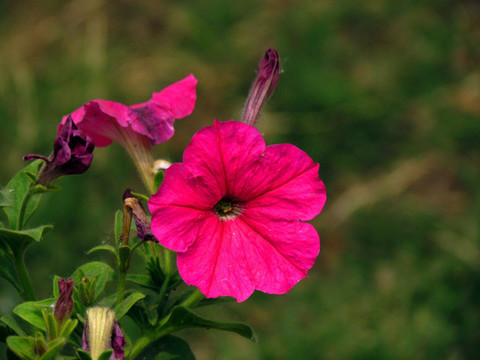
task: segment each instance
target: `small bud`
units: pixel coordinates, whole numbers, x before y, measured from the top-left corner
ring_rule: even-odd
[[[37,180],[37,183],[45,185],[51,182],[57,178],[64,175],[80,174],[88,170],[92,161],[93,157],[94,144],[88,136],[82,136],[70,116],[58,132],[55,140],[52,154],[47,159],[45,156],[34,154],[28,154],[23,157],[24,161],[38,159],[45,161]]]
[[[140,241],[155,241],[156,239],[153,234],[151,230],[150,222],[147,217],[145,211],[142,206],[138,199],[132,194],[130,189],[126,189],[123,195],[124,209],[124,221],[122,234],[120,240],[125,246],[128,241],[131,220],[132,216],[137,229],[137,236]]]
[[[280,63],[277,51],[269,48],[260,62],[258,69],[257,76],[251,88],[242,117],[242,122],[254,126],[258,119],[262,106],[272,94],[278,82],[280,70]]]
[[[115,319],[115,313],[111,309],[103,307],[94,307],[87,310],[87,318],[82,338],[82,349],[90,353],[92,360],[97,360],[100,355],[106,350],[113,349],[113,353],[110,360],[117,359],[123,359],[124,355],[124,347],[126,343],[122,332]]]
[[[62,279],[58,280],[59,293],[59,297],[55,305],[54,310],[54,316],[56,320],[59,325],[66,320],[69,319],[72,312],[73,306],[73,301],[72,297],[73,291],[73,280],[70,278],[66,280]]]

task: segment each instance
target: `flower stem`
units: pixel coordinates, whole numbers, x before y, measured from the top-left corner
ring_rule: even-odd
[[[180,305],[188,308],[192,308],[200,302],[204,297],[204,295],[200,292],[198,288],[188,297],[188,298],[183,301]]]
[[[119,281],[117,293],[116,305],[119,305],[123,299],[125,293],[126,283],[126,272],[121,272],[120,270],[119,277]]]
[[[14,259],[15,267],[21,283],[23,291],[20,294],[22,298],[26,301],[33,301],[36,299],[35,296],[31,280],[25,265],[23,251],[21,251]]]
[[[17,221],[16,228],[18,230],[22,230],[24,225],[26,209],[28,205],[28,203],[32,194],[31,189],[31,187],[30,187],[22,202],[19,214]]]

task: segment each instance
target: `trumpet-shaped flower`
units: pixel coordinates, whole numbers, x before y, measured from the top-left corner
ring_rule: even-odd
[[[319,166],[305,152],[290,144],[266,146],[261,134],[253,126],[233,121],[223,122],[215,121],[214,125],[203,129],[196,134],[184,152],[183,163],[175,163],[167,169],[162,185],[149,201],[149,208],[152,213],[152,230],[159,242],[167,248],[178,252],[177,261],[179,273],[187,284],[196,286],[208,297],[231,296],[240,301],[247,299],[255,289],[268,293],[279,294],[287,292],[301,279],[307,275],[307,270],[312,267],[320,249],[319,237],[313,226],[302,221],[310,220],[321,211],[326,200],[325,186],[318,176]]]
[[[196,99],[196,87],[197,81],[193,75],[189,76],[171,85],[159,92],[153,94],[151,99],[147,102],[129,106],[113,101],[99,99],[90,101],[63,119],[59,126],[60,130],[70,115],[74,122],[82,132],[90,137],[97,147],[109,146],[114,140],[125,148],[136,164],[147,186],[151,189],[153,185],[153,159],[150,146],[166,142],[174,135],[174,120],[189,116],[193,111]]]

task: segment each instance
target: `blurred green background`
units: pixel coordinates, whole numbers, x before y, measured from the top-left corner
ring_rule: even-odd
[[[258,345],[232,334],[195,330],[179,334],[188,339],[198,359],[476,359],[480,346],[480,3],[475,0],[385,0],[155,1],[55,0],[33,1],[0,1],[0,184],[5,184],[23,165],[21,158],[26,153],[50,154],[59,119],[90,99],[101,98],[132,104],[147,100],[153,93],[193,72],[198,79],[198,100],[193,116],[177,121],[174,139],[155,148],[156,156],[178,162],[193,133],[215,120],[239,119],[258,61],[268,47],[278,49],[284,69],[275,94],[265,108],[259,126],[269,144],[289,142],[305,150],[321,166],[320,175],[326,184],[328,199],[323,212],[313,221],[322,239],[322,251],[310,275],[285,296],[257,294],[244,303],[215,306],[210,315],[218,318],[247,321],[258,331]],[[47,196],[32,223],[50,222],[56,228],[39,244],[31,247],[27,257],[39,297],[50,297],[53,274],[67,276],[78,266],[94,257],[85,255],[90,247],[111,238],[114,211],[121,208],[121,196],[127,186],[142,192],[142,185],[124,150],[118,144],[96,149],[92,168],[84,175],[63,178],[57,182],[64,190]],[[0,281],[0,313],[9,312],[17,300],[8,282]]]

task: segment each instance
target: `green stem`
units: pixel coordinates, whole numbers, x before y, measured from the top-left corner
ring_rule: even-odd
[[[147,333],[143,336],[139,338],[135,344],[133,345],[132,349],[129,354],[128,359],[131,360],[135,359],[148,345],[171,332],[172,331],[166,329],[161,331],[155,332],[156,331],[151,331]]]
[[[200,292],[198,288],[188,297],[188,298],[183,301],[180,305],[188,308],[192,308],[200,302],[204,297],[204,295]]]
[[[31,280],[25,265],[23,251],[20,251],[19,255],[14,257],[15,261],[14,260],[16,270],[20,280],[23,291],[20,294],[24,301],[32,301],[36,300]]]
[[[117,292],[117,296],[116,305],[119,305],[123,299],[125,293],[126,283],[126,272],[119,272],[119,283]]]
[[[16,229],[18,230],[22,230],[24,225],[24,219],[28,202],[29,201],[32,194],[31,191],[31,187],[23,199],[19,215],[17,220]]]

